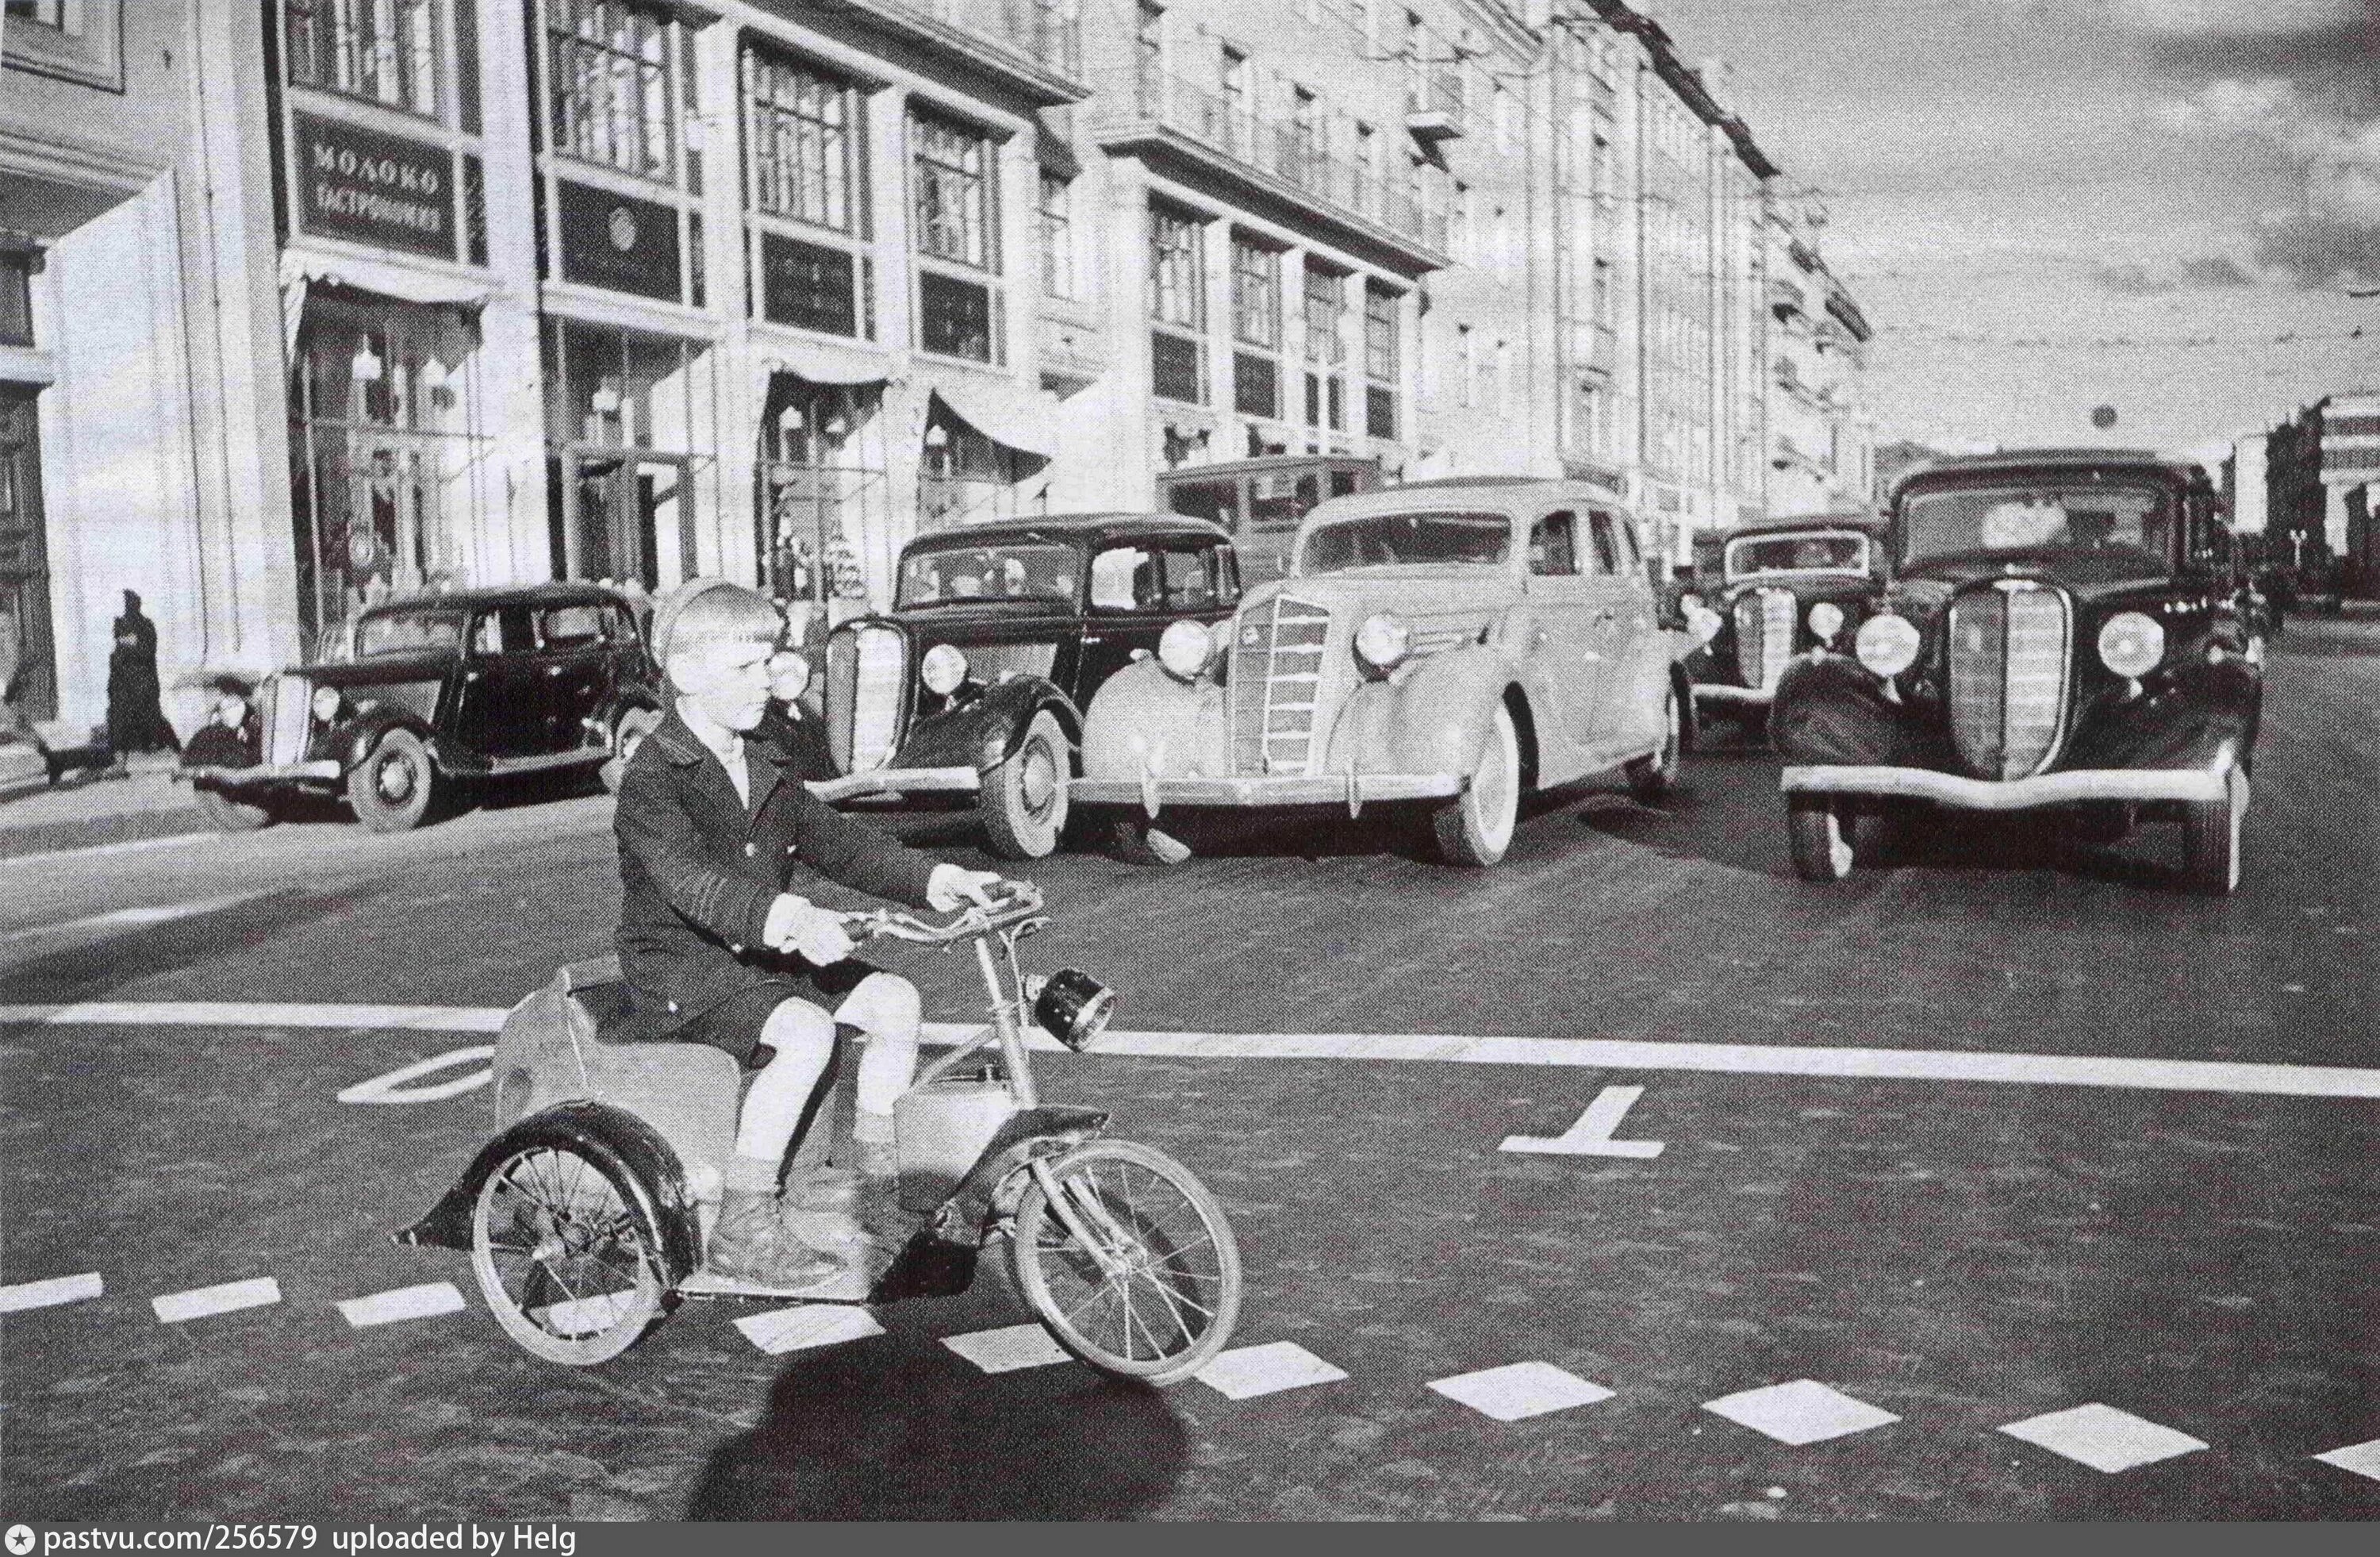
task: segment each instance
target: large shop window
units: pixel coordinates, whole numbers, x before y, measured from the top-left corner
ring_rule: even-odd
[[[987,286],[925,270],[918,276],[920,310],[920,347],[928,352],[987,362],[996,361],[999,331],[994,295]]]
[[[924,441],[919,499],[922,529],[935,529],[965,522],[1015,517],[1018,505],[1017,483],[1038,464],[1034,456],[1000,444],[953,413],[939,398],[931,402]]]
[[[876,426],[881,388],[875,384],[824,384],[781,372],[772,376],[763,415],[755,505],[757,553],[760,557],[763,587],[777,600],[822,606],[831,602],[864,602],[868,591],[862,548],[889,523],[889,493]]]
[[[446,50],[446,19],[437,0],[284,0],[288,78],[292,84],[348,95],[434,119],[442,117],[442,79]]]
[[[708,404],[710,360],[699,343],[549,318],[543,335],[543,365],[548,395],[550,530],[557,577],[601,579],[655,591],[671,587],[698,572],[700,551],[694,476],[707,463],[699,412]]]

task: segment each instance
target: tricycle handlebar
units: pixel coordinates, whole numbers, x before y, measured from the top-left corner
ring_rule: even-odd
[[[849,915],[844,919],[846,931],[856,942],[880,936],[922,944],[947,944],[997,931],[1039,913],[1043,906],[1042,894],[1030,883],[1019,882],[1002,882],[1002,894],[989,906],[970,905],[946,922],[933,923],[904,911],[880,910]]]

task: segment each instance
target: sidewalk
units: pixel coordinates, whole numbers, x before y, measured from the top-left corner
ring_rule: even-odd
[[[129,779],[101,779],[87,772],[69,774],[55,787],[47,785],[38,754],[13,743],[0,748],[0,863],[15,857],[210,831],[188,785],[176,785],[171,777],[176,760],[168,753],[145,754],[131,760]]]

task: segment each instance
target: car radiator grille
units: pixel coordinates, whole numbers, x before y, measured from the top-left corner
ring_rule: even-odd
[[[1242,614],[1237,623],[1231,673],[1235,771],[1245,774],[1306,773],[1312,772],[1330,615],[1327,607],[1285,596],[1280,596]]]
[[[1978,776],[2007,781],[2038,772],[2054,754],[2063,730],[2072,630],[2071,609],[2063,592],[2013,580],[1963,595],[1948,611],[1949,710],[1953,740],[1961,760]]]
[[[1780,676],[1791,654],[1795,625],[1796,599],[1789,590],[1763,589],[1748,591],[1738,599],[1734,608],[1738,667],[1743,685],[1755,690],[1772,687]]]
[[[902,703],[907,671],[906,641],[899,631],[881,626],[863,625],[835,632],[828,646],[825,699],[831,753],[841,772],[867,772],[884,765],[898,748]]]
[[[312,686],[303,675],[283,675],[273,681],[264,743],[264,760],[268,764],[287,765],[305,760],[310,730]]]

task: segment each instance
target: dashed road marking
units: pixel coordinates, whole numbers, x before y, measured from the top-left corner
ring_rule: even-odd
[[[283,1300],[275,1279],[268,1277],[223,1283],[159,1295],[151,1300],[160,1322],[178,1323],[253,1308],[275,1305]]]
[[[1643,1160],[1659,1156],[1666,1143],[1649,1140],[1615,1140],[1611,1137],[1645,1089],[1638,1086],[1605,1087],[1569,1130],[1559,1137],[1507,1137],[1499,1147],[1501,1151],[1518,1153],[1597,1156]]]
[[[846,1343],[884,1333],[883,1326],[865,1308],[834,1305],[803,1305],[738,1319],[735,1325],[760,1352],[774,1355]]]
[[[1998,1430],[2106,1473],[2115,1473],[2208,1448],[2207,1442],[2103,1404],[2093,1403],[2002,1426]]]
[[[2380,1439],[2317,1454],[2313,1458],[2367,1478],[2380,1482]]]
[[[211,1002],[95,1002],[59,1005],[0,1005],[0,1025],[82,1025],[312,1028],[347,1030],[497,1032],[508,1012],[499,1008],[282,1003]]]
[[[1806,1379],[1740,1393],[1703,1404],[1703,1408],[1796,1448],[1900,1422],[1900,1417],[1815,1381]]]
[[[0,1314],[40,1308],[57,1306],[100,1297],[103,1292],[103,1281],[99,1273],[91,1272],[15,1284],[0,1288]]]
[[[1528,1361],[1428,1382],[1427,1388],[1498,1421],[1510,1422],[1612,1399],[1616,1392],[1545,1362]]]
[[[1349,1377],[1344,1371],[1326,1362],[1295,1343],[1284,1341],[1227,1350],[1220,1354],[1196,1373],[1196,1378],[1232,1400],[1244,1400],[1287,1390],[1342,1381]]]
[[[461,1293],[452,1283],[439,1282],[401,1288],[342,1301],[335,1306],[351,1327],[359,1329],[463,1311],[467,1306]]]
[[[1064,1363],[1072,1357],[1038,1323],[1026,1323],[941,1338],[943,1345],[985,1373],[993,1374]]]

